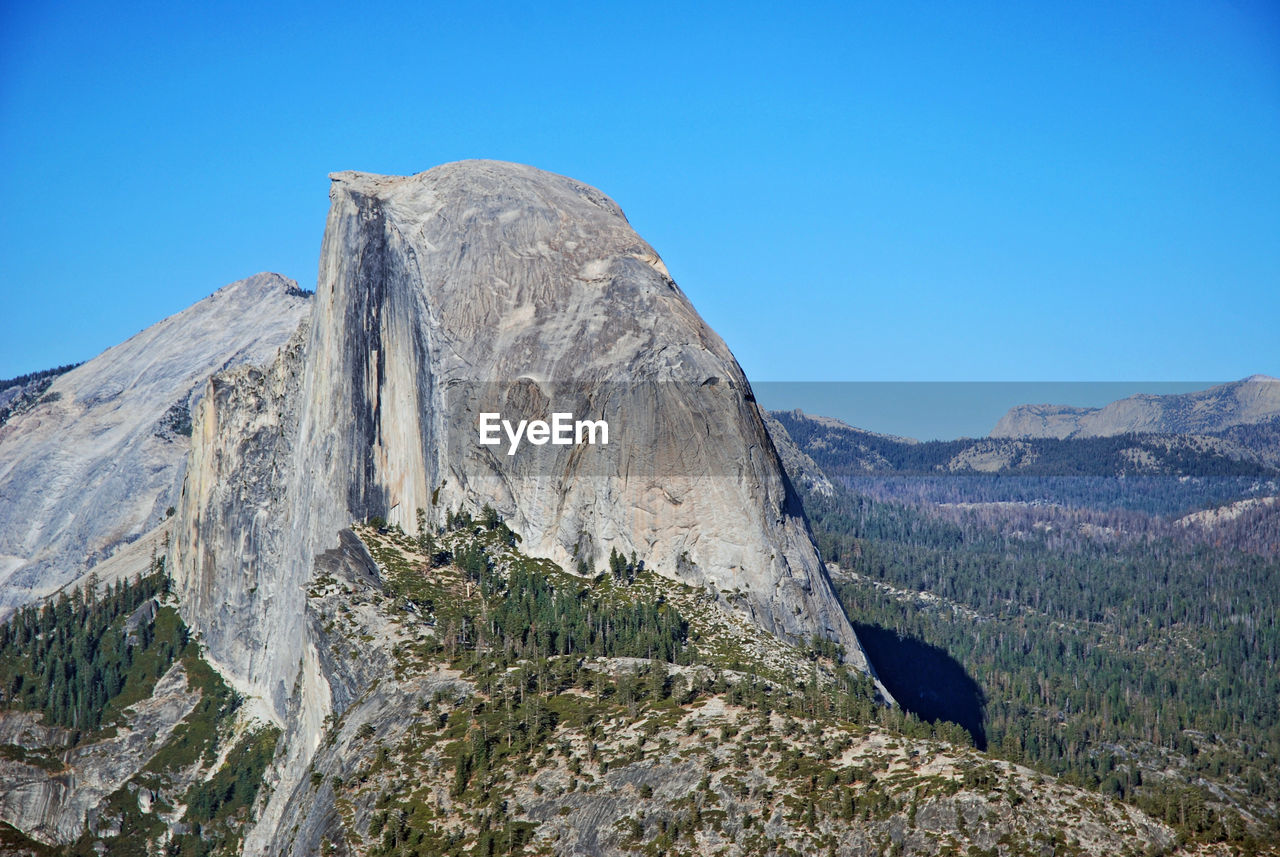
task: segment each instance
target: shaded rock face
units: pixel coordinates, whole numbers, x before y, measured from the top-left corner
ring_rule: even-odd
[[[1031,404],[1014,407],[1002,417],[990,434],[993,438],[1058,438],[1112,436],[1130,433],[1210,433],[1241,425],[1263,422],[1280,415],[1280,380],[1263,375],[1255,375],[1242,380],[1191,393],[1170,395],[1137,395],[1118,400],[1098,409],[1046,404]]]
[[[811,492],[817,496],[830,497],[835,494],[835,487],[814,460],[796,444],[785,427],[774,414],[762,411],[762,417],[770,438],[778,453],[785,473],[802,492]]]
[[[297,327],[310,304],[294,283],[274,274],[261,274],[228,286],[182,312],[164,320],[54,380],[37,404],[0,425],[0,615],[52,592],[157,525],[176,498],[190,444],[190,410],[199,400],[210,375],[238,364],[266,362]]]
[[[267,698],[279,718],[297,681],[327,697],[323,671],[306,663],[314,648],[302,623],[304,590],[318,555],[339,548],[339,532],[352,521],[379,514],[413,532],[419,508],[431,523],[442,522],[446,509],[492,503],[524,538],[523,549],[572,567],[579,557],[598,569],[613,549],[635,553],[660,573],[720,591],[740,589],[753,620],[776,634],[799,639],[822,636],[844,643],[851,662],[865,669],[861,648],[835,596],[741,370],[722,340],[702,321],[654,252],[632,229],[616,204],[598,191],[567,178],[508,163],[469,160],[406,178],[334,173],[315,304],[305,346],[268,371],[270,394],[257,400],[247,388],[262,383],[246,373],[217,381],[198,415],[171,560],[190,624],[202,634],[209,655],[246,691]],[[475,444],[478,413],[490,407],[515,417],[546,414],[566,387],[577,414],[607,415],[625,438],[600,447],[546,446],[523,458]],[[271,455],[261,453],[263,426],[277,439]]]

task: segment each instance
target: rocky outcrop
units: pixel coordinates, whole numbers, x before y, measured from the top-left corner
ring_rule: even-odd
[[[308,561],[305,572],[283,561],[289,553],[293,511],[286,489],[292,468],[303,367],[302,356],[307,330],[305,322],[281,349],[270,367],[242,366],[212,378],[193,418],[193,443],[173,528],[171,565],[188,625],[205,645],[204,656],[244,693],[267,701],[265,714],[281,724],[303,655],[303,615],[300,586],[311,570]]]
[[[76,840],[87,821],[92,825],[105,799],[143,768],[200,699],[200,692],[189,687],[184,667],[177,662],[157,682],[151,696],[125,710],[123,721],[110,737],[65,751],[69,739],[63,730],[39,726],[31,715],[15,712],[0,713],[0,743],[9,743],[40,754],[46,763],[37,764],[0,757],[0,820],[24,832],[28,836],[46,843],[66,843]],[[47,764],[50,757],[60,760],[58,764]]]
[[[389,613],[379,569],[362,542],[348,529],[341,532],[338,546],[317,558],[315,583],[308,588],[304,614],[309,648],[315,659],[300,673],[299,692],[291,699],[283,739],[284,757],[275,769],[270,797],[245,839],[244,854],[315,854],[324,851],[324,841],[342,841],[341,822],[334,800],[333,778],[351,777],[366,760],[374,744],[402,738],[423,716],[422,703],[442,691],[454,698],[472,693],[472,686],[451,670],[407,671],[397,654],[422,641],[421,629]],[[307,712],[318,708],[306,691],[321,679],[328,694],[323,723],[313,723]],[[318,787],[308,772],[320,774],[324,784]],[[314,741],[322,729],[324,741]]]
[[[1058,438],[1112,436],[1131,433],[1197,434],[1217,432],[1235,426],[1259,423],[1280,416],[1280,380],[1264,375],[1255,375],[1242,380],[1187,394],[1167,395],[1137,395],[1118,400],[1099,409],[1045,404],[1029,404],[1014,407],[1001,418],[990,434],[992,438]]]
[[[31,711],[0,710],[0,745],[8,745],[28,750],[44,750],[50,748],[64,748],[72,746],[75,742],[76,735],[73,731],[61,727],[44,725],[42,715]]]
[[[468,160],[407,178],[334,173],[315,307],[305,343],[260,375],[249,369],[215,380],[195,419],[195,442],[180,507],[171,561],[190,624],[202,634],[209,655],[247,692],[267,699],[280,718],[312,647],[299,617],[316,556],[339,547],[340,530],[374,514],[413,531],[419,510],[436,525],[450,508],[494,505],[525,539],[524,550],[571,566],[579,559],[602,565],[611,549],[635,553],[659,572],[699,586],[748,593],[742,604],[756,622],[778,635],[800,640],[818,635],[843,643],[852,663],[867,668],[861,648],[833,592],[743,373],[722,340],[705,324],[612,199],[574,180],[514,164]],[[607,446],[530,446],[516,456],[478,443],[478,414],[547,418],[558,409],[609,421],[613,436]]]
[[[825,497],[832,497],[835,493],[835,487],[814,460],[797,445],[783,424],[771,413],[763,412],[762,417],[770,438],[778,453],[785,472],[805,497],[810,493]]]
[[[295,284],[274,274],[261,274],[228,286],[193,306],[154,325],[82,365],[53,379],[37,401],[0,425],[0,614],[51,593],[156,526],[176,499],[189,446],[190,408],[196,405],[211,374],[240,364],[266,362],[296,328],[309,304]]]

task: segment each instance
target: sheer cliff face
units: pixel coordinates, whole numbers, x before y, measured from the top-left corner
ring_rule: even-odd
[[[513,164],[473,161],[450,164],[407,178],[335,173],[310,333],[298,359],[296,408],[281,397],[266,397],[281,439],[277,460],[248,462],[230,447],[255,447],[239,424],[262,418],[235,395],[211,396],[195,432],[221,453],[194,451],[180,518],[184,533],[173,558],[181,586],[193,593],[194,625],[204,631],[213,657],[269,695],[279,713],[305,647],[302,593],[317,554],[338,547],[339,531],[352,520],[379,514],[413,532],[419,508],[434,523],[450,508],[493,504],[525,539],[523,549],[571,566],[581,557],[600,569],[611,548],[635,553],[658,572],[729,594],[726,601],[775,633],[798,638],[822,635],[844,643],[853,663],[864,666],[861,649],[833,594],[742,372],[722,340],[702,321],[652,249],[633,232],[618,206],[598,191],[564,177]],[[544,419],[563,406],[578,415],[610,420],[609,446],[541,446],[516,456],[476,443],[480,411]],[[263,515],[227,511],[226,481],[251,484]],[[245,609],[228,611],[215,595],[225,589],[245,594]]]
[[[305,321],[267,367],[243,366],[212,378],[194,414],[192,446],[173,533],[171,561],[189,623],[206,643],[206,655],[227,677],[254,685],[251,692],[283,710],[301,655],[302,605],[297,598],[303,578],[285,561],[292,518],[287,476],[292,472],[304,344],[308,328]]]
[[[152,326],[57,379],[37,405],[0,426],[0,613],[54,591],[162,522],[166,508],[175,501],[188,450],[189,410],[198,401],[211,374],[238,364],[266,362],[297,327],[310,306],[293,282],[273,274],[261,274],[227,286],[191,307]]]
[[[438,520],[444,505],[494,503],[526,538],[526,548],[570,565],[575,547],[598,568],[612,547],[644,557],[656,570],[725,590],[743,589],[757,620],[777,632],[849,636],[739,367],[722,340],[703,322],[653,251],[630,227],[618,206],[599,192],[570,179],[511,164],[464,161],[404,179],[337,173],[334,184],[311,347],[301,445],[309,459],[304,470],[322,476],[332,494],[312,536],[326,540],[348,518],[382,513],[412,532],[419,507]],[[524,461],[474,443],[481,409],[515,417],[547,417],[555,401],[578,415],[605,416],[615,437],[609,447],[543,446]]]

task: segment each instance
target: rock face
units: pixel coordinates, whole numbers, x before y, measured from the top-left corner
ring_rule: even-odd
[[[0,738],[27,750],[41,751],[62,758],[59,769],[0,758],[0,821],[10,824],[33,838],[46,843],[67,843],[77,839],[88,818],[91,824],[105,800],[148,762],[178,724],[191,712],[200,698],[200,692],[190,687],[182,664],[174,664],[159,680],[151,696],[126,709],[124,721],[110,738],[69,750],[61,749],[74,742],[66,730],[40,726],[33,716],[17,712],[0,713]]]
[[[492,503],[524,540],[523,549],[571,567],[580,558],[598,570],[612,549],[635,553],[657,572],[718,591],[742,590],[752,618],[775,634],[805,641],[816,634],[843,643],[852,663],[866,669],[865,656],[835,596],[743,374],[725,344],[700,317],[611,199],[576,181],[515,164],[468,160],[407,178],[335,173],[310,333],[263,373],[247,369],[216,379],[195,417],[195,442],[181,500],[171,561],[190,625],[201,633],[209,656],[247,693],[261,696],[282,719],[297,681],[323,699],[330,693],[302,622],[304,590],[318,555],[339,548],[339,532],[352,521],[378,514],[412,532],[420,509],[430,524],[441,523],[448,509]],[[489,409],[511,417],[544,416],[562,407],[611,422],[609,446],[540,446],[516,456],[476,443],[478,414]],[[320,722],[327,704],[307,715]]]
[[[1060,438],[1110,436],[1131,433],[1161,433],[1180,434],[1217,432],[1234,426],[1260,423],[1280,415],[1280,380],[1264,375],[1255,375],[1242,380],[1187,394],[1157,396],[1140,394],[1113,402],[1101,408],[1088,408],[1043,404],[1031,404],[1014,407],[1001,418],[990,434],[994,438]]]
[[[302,353],[308,327],[305,321],[269,367],[242,366],[211,379],[193,417],[193,441],[173,532],[171,565],[189,627],[206,642],[205,657],[249,694],[268,700],[274,719],[281,722],[302,653],[300,588],[310,570],[310,562],[301,570],[284,559],[290,555],[290,527],[295,515],[286,492],[293,467],[302,371]]]
[[[266,362],[297,327],[310,304],[294,283],[274,274],[261,274],[233,284],[53,380],[38,403],[0,425],[0,614],[54,591],[156,526],[177,497],[189,445],[190,408],[200,399],[209,376],[237,364]]]
[[[835,493],[835,487],[814,460],[797,445],[785,427],[773,413],[763,412],[762,417],[771,439],[778,453],[785,472],[795,485],[808,497],[810,493],[824,497],[832,497]]]

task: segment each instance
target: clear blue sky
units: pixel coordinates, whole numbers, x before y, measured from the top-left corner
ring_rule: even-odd
[[[89,357],[229,282],[261,270],[275,270],[314,288],[330,170],[408,173],[469,156],[516,160],[577,177],[613,195],[755,380],[1231,380],[1256,372],[1280,375],[1280,14],[1269,0],[1162,3],[976,3],[688,4],[299,4],[6,2],[0,5],[0,159],[8,173],[0,213],[0,378]]]

